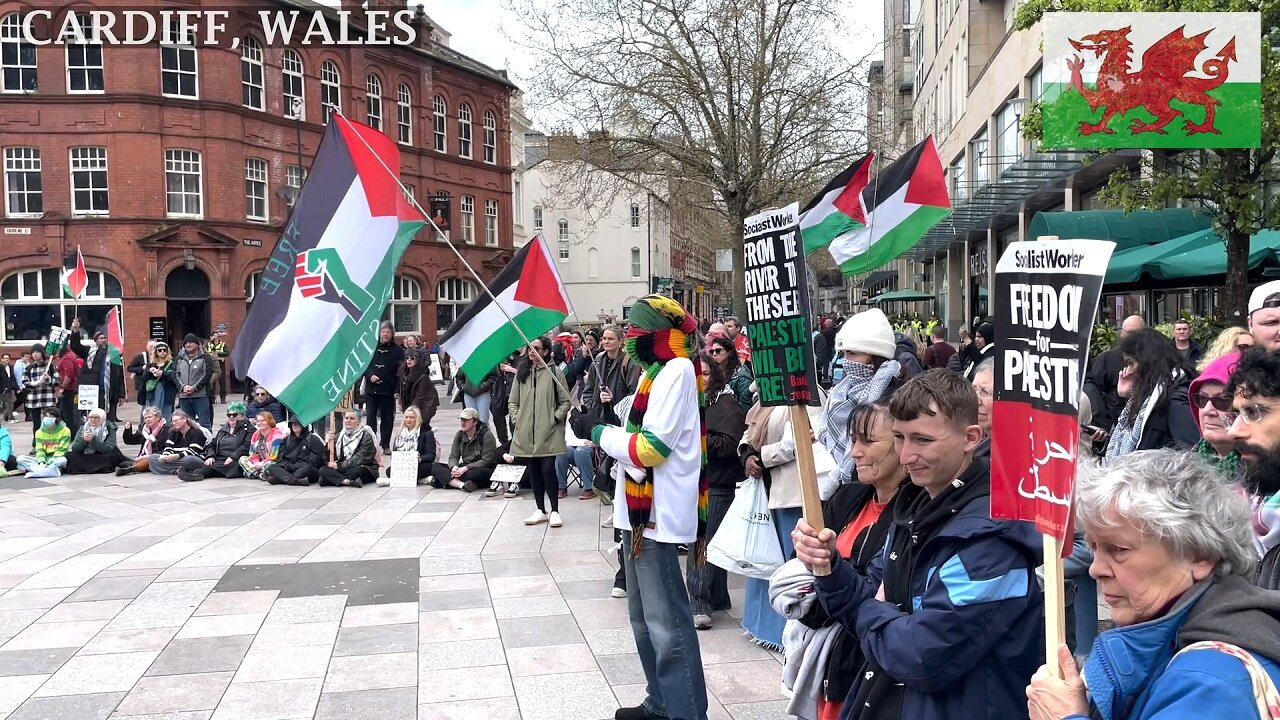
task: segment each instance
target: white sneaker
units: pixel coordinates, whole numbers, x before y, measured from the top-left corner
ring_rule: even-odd
[[[601,528],[610,528],[614,527],[612,515],[610,515],[601,522]]]
[[[488,488],[483,494],[484,498],[493,497],[502,492],[502,483],[498,481],[493,481]]]
[[[616,598],[627,598],[627,592],[625,589],[618,587],[613,587],[611,591],[611,597]]]
[[[385,477],[379,476],[376,480],[376,485],[379,487],[389,487],[390,483],[390,477]]]
[[[548,521],[548,517],[546,513],[535,509],[532,514],[523,521],[524,525],[530,526],[540,524]]]
[[[560,515],[557,511],[552,511],[549,516],[549,526],[554,528],[558,528],[562,526],[562,521]]]

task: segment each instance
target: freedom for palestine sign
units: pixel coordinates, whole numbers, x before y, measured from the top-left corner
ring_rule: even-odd
[[[761,403],[765,406],[790,405],[817,405],[819,401],[811,337],[806,266],[800,242],[798,203],[793,203],[785,208],[767,211],[744,220],[744,255],[746,326],[751,349],[752,364]]]

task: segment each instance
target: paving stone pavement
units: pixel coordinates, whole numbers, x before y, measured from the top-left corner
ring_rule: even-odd
[[[616,563],[611,530],[599,527],[610,508],[571,496],[561,501],[563,528],[522,525],[532,503],[527,491],[514,500],[430,489],[283,487],[245,479],[182,483],[172,476],[73,476],[44,480],[0,479],[0,720],[302,720],[597,719],[643,699],[644,681],[627,618],[626,601],[609,597]],[[730,575],[735,610],[715,615],[716,628],[699,633],[713,720],[787,718],[779,688],[782,658],[747,641],[739,625],[742,582]],[[434,423],[447,450],[461,407],[444,405]],[[7,425],[18,453],[30,449],[30,425],[20,421]]]

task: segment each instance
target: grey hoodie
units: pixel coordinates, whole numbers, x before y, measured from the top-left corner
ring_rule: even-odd
[[[1178,648],[1202,641],[1221,641],[1233,644],[1280,663],[1280,592],[1268,591],[1253,585],[1244,577],[1233,576],[1219,579],[1207,588],[1201,598],[1190,611],[1178,635]]]

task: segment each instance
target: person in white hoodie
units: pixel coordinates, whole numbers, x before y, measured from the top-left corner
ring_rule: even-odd
[[[642,705],[616,710],[615,720],[646,720],[650,718],[680,718],[684,720],[706,720],[708,701],[698,641],[680,565],[678,545],[688,545],[698,561],[705,561],[707,504],[708,498],[703,452],[705,430],[701,372],[695,336],[698,321],[674,300],[660,295],[648,295],[632,305],[626,343],[627,354],[644,368],[640,383],[626,411],[617,414],[626,426],[596,425],[591,429],[591,440],[623,468],[626,490],[614,495],[614,523],[622,532],[630,620],[647,685],[647,695]]]

